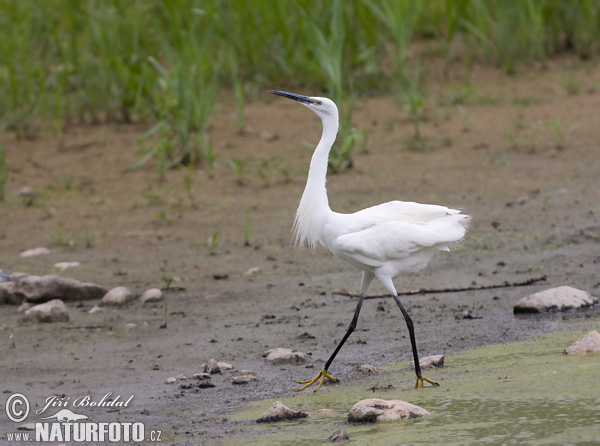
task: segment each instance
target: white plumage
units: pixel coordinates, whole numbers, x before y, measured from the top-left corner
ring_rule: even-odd
[[[295,244],[315,249],[319,243],[363,272],[361,292],[354,318],[345,336],[317,377],[306,384],[301,390],[320,380],[317,391],[325,378],[336,380],[327,373],[328,367],[347,338],[354,329],[364,296],[373,279],[377,277],[395,299],[405,318],[409,329],[415,362],[419,364],[412,322],[398,298],[392,279],[402,272],[417,271],[425,267],[437,251],[449,251],[452,245],[463,238],[471,218],[457,210],[437,205],[422,204],[411,202],[393,201],[367,208],[351,214],[336,213],[330,209],[325,186],[329,152],[336,138],[339,124],[338,111],[334,102],[326,98],[310,97],[279,91],[269,92],[295,100],[306,106],[321,118],[323,125],[322,137],[313,154],[306,185],[294,222]],[[422,377],[417,364],[417,386],[422,386],[423,380],[436,384]]]

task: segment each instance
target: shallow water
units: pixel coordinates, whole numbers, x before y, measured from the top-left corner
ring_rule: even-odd
[[[351,440],[363,444],[433,443],[466,444],[592,444],[600,440],[600,355],[564,356],[561,351],[580,337],[582,333],[559,333],[524,342],[489,347],[450,355],[446,359],[446,367],[425,374],[440,383],[440,388],[412,389],[413,377],[408,373],[400,371],[406,363],[386,368],[384,373],[370,380],[327,387],[316,394],[305,394],[282,400],[289,408],[306,411],[327,408],[335,409],[337,415],[328,417],[311,417],[301,421],[260,425],[253,422],[274,400],[255,403],[249,410],[237,415],[240,429],[244,430],[245,444],[283,444],[296,445],[326,443],[329,435],[344,426]],[[354,425],[346,423],[346,416],[353,403],[361,399],[373,397],[404,400],[423,407],[432,413],[431,417],[382,424]],[[374,385],[385,390],[370,390]]]

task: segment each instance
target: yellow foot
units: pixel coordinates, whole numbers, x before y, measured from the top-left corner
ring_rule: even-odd
[[[440,385],[436,382],[424,377],[420,377],[422,378],[417,378],[416,382],[415,387],[416,388],[424,387],[424,381],[434,386],[438,386]]]
[[[296,391],[300,392],[304,390],[316,383],[317,381],[319,382],[314,392],[316,392],[320,389],[324,382],[325,378],[329,379],[333,382],[338,382],[338,380],[327,373],[327,370],[324,368],[322,368],[318,375],[315,378],[299,382],[302,384],[306,384]]]

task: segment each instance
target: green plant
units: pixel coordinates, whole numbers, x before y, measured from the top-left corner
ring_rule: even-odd
[[[250,235],[251,229],[250,218],[246,216],[244,224],[244,232],[243,230],[244,238],[244,246],[248,247],[251,246],[250,243]]]
[[[205,245],[209,255],[213,255],[216,253],[217,243],[219,232],[217,231],[207,238]]]
[[[543,122],[545,128],[550,130],[554,136],[556,148],[561,149],[565,147],[568,136],[577,129],[577,125],[572,125],[565,129],[560,119],[550,119]]]
[[[230,167],[235,176],[237,184],[241,186],[246,183],[246,165],[244,161],[231,159],[230,158],[229,163]]]

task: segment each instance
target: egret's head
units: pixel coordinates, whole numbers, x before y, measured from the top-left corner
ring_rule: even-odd
[[[306,96],[275,90],[268,90],[269,93],[292,99],[300,103],[310,109],[321,118],[324,123],[333,121],[337,126],[339,121],[337,105],[333,101],[327,98]]]

